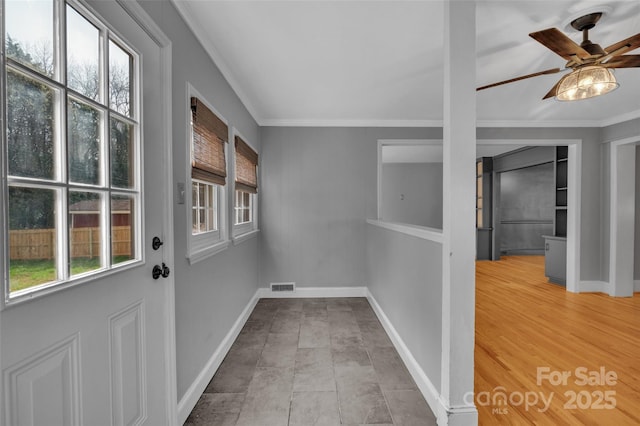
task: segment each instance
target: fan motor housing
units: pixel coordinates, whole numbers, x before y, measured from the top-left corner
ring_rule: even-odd
[[[571,22],[571,26],[575,29],[579,31],[589,30],[593,28],[602,16],[604,14],[601,12],[595,12],[580,17],[575,19]]]

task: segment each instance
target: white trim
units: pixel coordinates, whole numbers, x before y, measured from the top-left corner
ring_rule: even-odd
[[[442,120],[418,120],[408,119],[404,120],[400,119],[393,120],[379,119],[262,119],[258,120],[259,126],[268,127],[388,127],[392,128],[405,127],[426,128],[437,127],[442,127],[443,123]]]
[[[268,119],[255,117],[258,124],[263,127],[384,127],[395,128],[399,127],[428,128],[441,128],[444,121],[440,119],[426,120],[399,119],[395,120],[375,119],[334,119],[330,120],[316,119]],[[601,120],[527,120],[479,120],[475,123],[477,128],[595,128],[600,128],[640,118],[640,110]]]
[[[635,280],[634,283],[634,292],[640,292],[640,280]]]
[[[232,240],[234,246],[239,244],[250,239],[256,238],[258,235],[260,231],[259,229],[255,229],[250,231],[233,237]]]
[[[367,297],[368,293],[368,287],[298,287],[297,285],[294,292],[278,292],[272,293],[270,288],[259,288],[256,293],[259,298],[333,298],[356,297]]]
[[[259,124],[261,124],[257,110],[236,79],[232,71],[214,46],[214,41],[209,38],[206,31],[192,19],[193,13],[188,1],[171,0],[171,2],[184,20],[202,46],[204,50],[208,53],[214,64],[218,69],[226,80],[231,88],[236,94],[253,119]]]
[[[222,341],[216,349],[194,381],[192,383],[178,403],[177,409],[178,425],[184,424],[188,417],[224,359],[243,327],[257,303],[259,299],[259,294],[261,289],[258,289]]]
[[[465,423],[466,415],[470,419],[477,419],[477,410],[475,406],[448,407],[442,398],[438,390],[426,374],[404,342],[374,297],[367,289],[367,298],[383,327],[389,336],[394,346],[426,401],[433,412],[436,416],[438,425],[448,425],[452,415],[455,415],[456,420],[456,424],[465,425],[471,423]]]
[[[478,120],[476,126],[479,128],[516,128],[520,127],[531,128],[569,128],[602,127],[599,121],[593,120],[560,120],[556,121],[552,120]]]
[[[605,119],[600,122],[600,127],[605,127],[640,118],[640,110],[636,110],[621,115],[616,117]]]
[[[604,281],[581,281],[579,284],[579,293],[601,293],[610,294],[610,287],[608,282]]]
[[[443,243],[443,235],[442,230],[415,225],[401,223],[389,222],[373,219],[368,219],[365,221],[369,224],[383,228],[415,237],[439,243]]]
[[[205,259],[223,251],[227,249],[230,243],[230,240],[222,240],[201,250],[190,252],[186,257],[191,265],[195,264]]]
[[[439,420],[446,410],[440,397],[439,392],[412,354],[370,291],[367,290],[367,298],[374,311],[406,366],[408,370],[429,406]]]

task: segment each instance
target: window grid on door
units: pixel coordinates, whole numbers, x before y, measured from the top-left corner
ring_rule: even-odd
[[[141,259],[141,194],[140,179],[139,64],[137,54],[78,2],[58,0],[25,0],[18,2],[3,2],[4,30],[3,96],[6,117],[2,143],[7,154],[5,161],[5,247],[6,258],[5,299],[9,301],[34,291],[94,275]],[[40,21],[40,26],[24,25],[28,19]]]

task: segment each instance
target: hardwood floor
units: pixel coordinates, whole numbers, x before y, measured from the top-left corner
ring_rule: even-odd
[[[475,401],[479,412],[479,424],[484,425],[505,424],[524,425],[640,425],[640,293],[632,298],[615,298],[602,294],[568,294],[563,287],[549,284],[544,276],[544,256],[509,256],[498,262],[477,261],[476,277]],[[507,404],[501,404],[501,394],[506,395]]]

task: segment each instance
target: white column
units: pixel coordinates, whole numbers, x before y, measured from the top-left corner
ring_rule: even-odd
[[[475,304],[475,193],[476,117],[475,66],[476,58],[475,1],[452,0],[445,2],[444,37],[444,87],[443,170],[444,200],[443,213],[443,280],[441,398],[444,412],[439,414],[439,425],[477,425],[477,411],[473,403],[474,360]]]
[[[634,257],[635,199],[635,144],[622,144],[612,143],[610,152],[611,188],[610,243],[610,270],[609,275],[610,295],[618,297],[632,297],[634,290]]]

